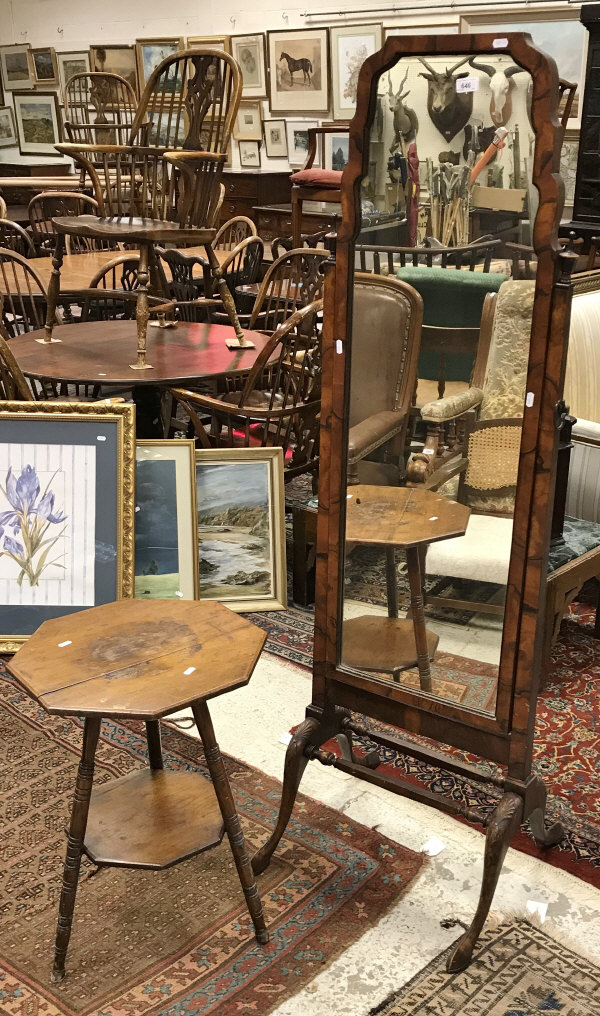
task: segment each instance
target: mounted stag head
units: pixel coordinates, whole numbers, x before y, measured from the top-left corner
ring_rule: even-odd
[[[419,57],[420,62],[426,67],[428,73],[419,72],[429,83],[428,90],[427,108],[432,122],[444,137],[446,141],[450,141],[466,125],[472,113],[473,105],[473,92],[457,93],[456,86],[457,79],[469,76],[469,72],[465,71],[459,74],[455,74],[456,69],[468,61],[468,57],[463,58],[450,68],[443,71],[436,71],[424,58]]]
[[[391,75],[388,74],[388,87],[389,107],[393,115],[393,122],[395,138],[389,151],[393,151],[399,147],[403,148],[403,143],[408,144],[415,141],[418,128],[418,120],[416,112],[403,102],[410,93],[410,89],[403,93],[402,90],[405,84],[409,72],[408,69],[395,94],[392,86]]]
[[[512,99],[510,93],[511,78],[515,74],[520,72],[524,69],[513,64],[506,68],[495,68],[494,66],[476,62],[476,58],[471,58],[469,62],[471,67],[484,72],[489,78],[489,85],[492,95],[490,106],[490,113],[494,126],[504,126],[510,118],[512,111]]]

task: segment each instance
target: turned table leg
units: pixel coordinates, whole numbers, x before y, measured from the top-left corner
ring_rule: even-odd
[[[47,308],[45,327],[45,335],[44,342],[49,343],[52,341],[53,330],[55,323],[56,309],[60,292],[60,272],[63,262],[65,241],[65,237],[62,233],[58,233],[56,237],[56,241],[52,259],[53,268],[48,287]]]
[[[150,766],[151,770],[163,770],[163,764],[160,725],[158,720],[146,721],[146,733]]]
[[[414,631],[421,690],[431,692],[432,688],[429,654],[425,622],[421,568],[418,547],[406,547],[407,569],[410,588],[410,600]]]
[[[72,807],[61,893],[55,947],[54,965],[51,980],[56,983],[65,977],[65,962],[70,936],[79,874],[93,781],[94,761],[101,721],[100,717],[86,717],[83,734],[83,743]]]
[[[385,551],[386,555],[386,589],[388,613],[388,617],[393,618],[398,618],[398,597],[397,576],[395,554],[395,548],[387,546]]]
[[[261,944],[266,944],[269,939],[255,877],[245,843],[244,837],[220,751],[215,737],[214,729],[206,701],[201,700],[192,704],[192,711],[202,742],[206,760],[223,819],[248,909],[254,925],[257,941]]]

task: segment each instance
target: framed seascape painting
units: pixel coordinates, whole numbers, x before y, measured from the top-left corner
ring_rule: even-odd
[[[135,531],[135,598],[197,599],[199,594],[198,548],[196,508],[195,447],[193,440],[146,440],[136,442]]]
[[[61,141],[61,120],[57,92],[13,92],[15,118],[20,150],[21,154],[60,156],[54,146]]]
[[[13,146],[17,144],[17,140],[15,130],[13,111],[10,106],[0,107],[0,147]]]
[[[260,146],[258,141],[238,141],[239,149],[240,165],[244,168],[260,168],[261,163],[260,154]]]
[[[286,120],[288,156],[289,162],[292,167],[300,167],[304,165],[308,154],[309,140],[309,129],[318,126],[318,121],[314,120]]]
[[[242,97],[247,98],[267,98],[266,77],[265,38],[263,33],[253,35],[231,36],[231,52],[242,70],[243,82]]]
[[[269,105],[272,113],[327,113],[329,109],[329,77],[328,28],[279,31],[267,32],[267,46],[269,73]]]
[[[31,60],[31,51],[29,45],[0,46],[0,65],[4,91],[34,88]]]
[[[265,149],[268,158],[287,158],[288,154],[286,127],[286,121],[282,119],[265,120],[263,124],[264,129]]]
[[[283,477],[283,453],[281,448],[243,448],[235,449],[196,450],[197,517],[198,527],[200,599],[217,599],[236,611],[284,609],[287,605]]]
[[[135,410],[133,405],[97,403],[0,402],[0,652],[14,652],[44,621],[133,595],[133,547],[135,436]]]
[[[31,53],[35,82],[41,85],[58,85],[58,68],[57,59],[55,51],[52,47],[44,47],[42,48],[32,48]]]
[[[332,71],[332,97],[333,115],[335,119],[351,119],[354,115],[356,107],[356,96],[359,70],[366,59],[382,47],[382,24],[366,24],[364,25],[348,25],[330,28],[331,65]]]
[[[57,53],[57,60],[59,72],[59,80],[63,95],[68,81],[73,76],[77,74],[87,73],[91,70],[89,52],[85,51],[75,51],[71,52],[61,52]]]
[[[90,46],[90,64],[91,70],[118,74],[127,80],[137,95],[138,91],[138,83],[136,59],[136,51],[133,46],[125,45],[110,45],[106,46]]]
[[[140,93],[142,93],[152,73],[163,60],[184,48],[184,41],[182,37],[171,37],[173,38],[145,39],[136,40],[136,56]],[[169,90],[174,92],[176,85],[174,78]]]
[[[251,140],[258,141],[262,140],[262,113],[260,100],[241,101],[234,125],[233,132],[233,137],[237,140]]]

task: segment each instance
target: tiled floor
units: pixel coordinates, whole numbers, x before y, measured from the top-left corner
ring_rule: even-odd
[[[480,887],[484,840],[481,833],[425,806],[394,795],[313,762],[308,766],[301,787],[302,791],[345,813],[349,818],[376,828],[391,838],[419,852],[431,836],[438,836],[446,846],[437,856],[428,859],[418,879],[376,927],[367,930],[361,939],[299,994],[275,1010],[276,1016],[363,1016],[391,992],[399,988],[460,935],[460,929],[446,930],[440,926],[444,918],[458,918],[468,923],[472,918]],[[217,736],[223,750],[278,778],[282,777],[285,748],[278,738],[303,719],[312,686],[309,673],[264,653],[248,686],[216,700],[210,705]],[[508,852],[491,912],[496,916],[525,914],[529,900],[548,904],[545,928],[590,957],[600,956],[600,891],[553,867],[513,850]],[[477,647],[478,635],[475,631],[468,644]]]

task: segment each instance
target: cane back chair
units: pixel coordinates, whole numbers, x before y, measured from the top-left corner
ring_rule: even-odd
[[[58,234],[49,297],[47,340],[52,339],[52,313],[58,296],[65,235],[73,235],[129,242],[139,246],[137,324],[138,346],[136,369],[148,368],[145,356],[148,315],[148,282],[156,281],[154,244],[192,244],[204,246],[224,306],[235,331],[238,345],[245,344],[233,301],[212,247],[216,231],[210,224],[219,198],[222,171],[241,93],[241,71],[230,54],[210,49],[184,50],[162,61],[149,78],[132,127],[130,143],[125,145],[67,143],[56,146],[61,153],[73,157],[90,178],[101,215],[57,218],[53,221]]]

